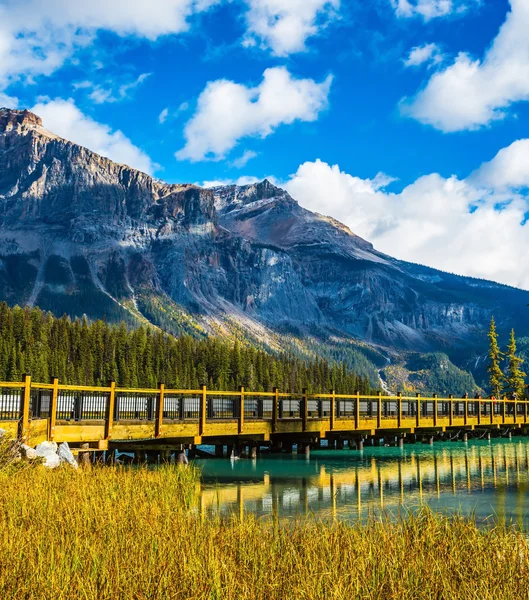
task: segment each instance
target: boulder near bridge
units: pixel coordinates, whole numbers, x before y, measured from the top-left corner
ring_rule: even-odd
[[[434,438],[466,440],[474,432],[482,436],[524,433],[529,429],[528,417],[529,401],[500,399],[407,396],[400,394],[396,396],[327,393],[321,394],[283,392],[275,388],[270,392],[255,392],[241,388],[236,391],[213,391],[204,386],[197,390],[170,389],[161,384],[155,389],[119,388],[113,382],[106,386],[63,385],[55,377],[51,383],[34,383],[29,375],[21,382],[0,382],[0,426],[10,438],[18,438],[33,446],[43,441],[65,442],[78,451],[125,451],[167,458],[177,449],[185,445],[193,449],[200,444],[215,445],[217,456],[222,456],[224,446],[248,447],[249,454],[255,454],[260,446],[269,445],[272,450],[292,451],[293,446],[308,453],[311,446],[326,438],[331,447],[343,447],[344,441],[361,450],[365,442],[378,443],[382,440],[401,445],[407,440],[433,442]]]

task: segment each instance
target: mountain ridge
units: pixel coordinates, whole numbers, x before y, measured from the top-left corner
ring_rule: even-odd
[[[522,335],[529,335],[529,323],[525,313],[528,293],[492,282],[483,282],[398,260],[380,252],[337,220],[305,210],[285,191],[266,180],[245,186],[223,186],[207,189],[191,184],[167,184],[45,131],[41,119],[28,111],[0,110],[0,299],[12,303],[37,305],[55,312],[113,320],[146,321],[175,333],[242,335],[275,349],[287,347],[322,355],[342,346],[363,352],[364,344],[392,359],[408,352],[444,352],[460,367],[482,355],[486,346],[486,326],[494,313],[502,331],[514,326]]]

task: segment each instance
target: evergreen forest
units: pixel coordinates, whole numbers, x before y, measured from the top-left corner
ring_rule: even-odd
[[[0,381],[20,381],[25,373],[31,374],[34,381],[48,382],[52,376],[57,376],[62,383],[84,385],[105,385],[112,379],[121,387],[156,387],[160,381],[173,388],[194,389],[205,383],[211,389],[234,390],[241,386],[252,391],[270,391],[276,386],[285,391],[299,392],[306,387],[312,393],[327,392],[333,388],[339,393],[353,393],[357,390],[364,394],[372,392],[368,379],[349,370],[345,364],[331,363],[323,359],[305,360],[288,353],[275,355],[254,348],[243,342],[230,342],[215,338],[196,339],[185,334],[177,338],[147,326],[129,330],[125,324],[110,325],[100,320],[89,322],[86,318],[73,320],[66,316],[58,318],[37,308],[10,307],[5,303],[0,303]]]

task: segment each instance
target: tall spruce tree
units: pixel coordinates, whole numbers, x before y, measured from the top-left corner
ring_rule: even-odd
[[[506,382],[506,390],[508,394],[515,394],[519,398],[523,398],[525,395],[525,380],[526,374],[522,371],[520,367],[524,360],[517,356],[517,349],[514,328],[511,332],[507,355],[508,365],[507,363]]]
[[[492,317],[488,334],[489,342],[489,364],[488,368],[489,378],[489,384],[493,394],[494,395],[499,398],[503,392],[505,380],[505,377],[501,368],[501,362],[504,355],[501,351],[498,342],[498,336],[494,317]]]

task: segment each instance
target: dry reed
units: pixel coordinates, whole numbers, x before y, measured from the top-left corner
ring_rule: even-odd
[[[364,524],[322,523],[311,519],[281,524],[275,519],[259,520],[248,515],[229,518],[203,517],[193,503],[198,474],[194,469],[165,466],[155,470],[99,467],[75,471],[65,468],[54,471],[37,468],[0,473],[0,599],[9,600],[231,599],[293,600],[324,599],[444,599],[509,600],[529,597],[529,549],[525,534],[503,527],[480,529],[469,519],[437,516],[425,510],[398,521],[374,520]]]

